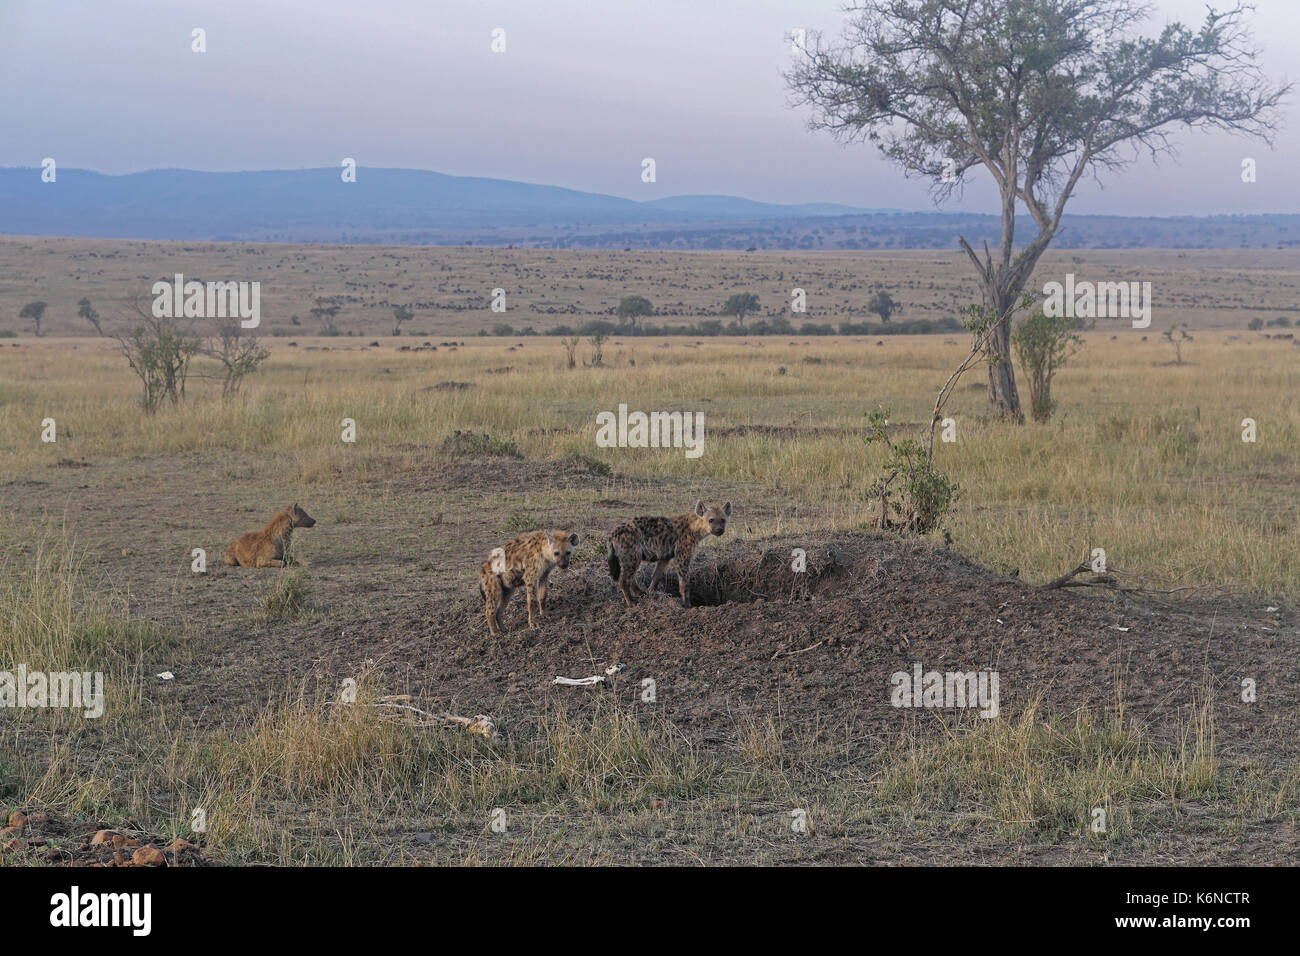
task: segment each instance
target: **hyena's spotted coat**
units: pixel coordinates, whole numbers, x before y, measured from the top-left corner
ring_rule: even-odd
[[[226,565],[260,568],[273,567],[281,568],[285,566],[285,561],[292,531],[297,527],[308,528],[313,527],[316,521],[295,503],[277,513],[261,530],[248,532],[239,536],[228,548],[224,559]]]
[[[721,537],[732,509],[729,501],[721,507],[707,506],[703,500],[698,500],[693,512],[675,517],[636,517],[621,524],[610,533],[608,567],[629,607],[645,593],[635,584],[634,576],[642,561],[657,562],[650,585],[651,592],[657,587],[670,560],[676,558],[679,590],[683,607],[689,608],[688,572],[693,552],[698,543],[710,534]]]
[[[544,530],[521,535],[500,549],[496,549],[480,567],[480,590],[485,600],[485,609],[490,633],[495,636],[502,626],[501,615],[514,590],[521,586],[525,587],[530,627],[536,627],[533,606],[535,600],[537,607],[537,617],[543,617],[549,574],[554,567],[567,568],[574,548],[581,540],[577,533],[562,530],[550,531]]]

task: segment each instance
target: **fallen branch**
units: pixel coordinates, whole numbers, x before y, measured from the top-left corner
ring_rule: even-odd
[[[1225,591],[1229,589],[1214,585],[1191,585],[1165,589],[1143,586],[1126,586],[1119,584],[1114,575],[1122,575],[1127,573],[1115,568],[1108,568],[1106,572],[1095,572],[1086,562],[1055,579],[1040,586],[1040,590],[1047,590],[1074,587],[1099,587],[1122,593],[1163,594],[1174,594],[1179,592],[1204,590],[1215,591]],[[1074,580],[1080,573],[1092,573],[1098,576],[1088,580]]]
[[[1041,586],[1041,589],[1048,590],[1071,586],[1087,586],[1092,582],[1074,582],[1073,580],[1078,574],[1089,572],[1092,570],[1089,564],[1085,562],[1080,564],[1076,568]]]
[[[783,649],[779,649],[769,660],[773,660],[783,656],[795,656],[819,647],[825,642],[825,638],[823,640],[797,651],[786,653]]]

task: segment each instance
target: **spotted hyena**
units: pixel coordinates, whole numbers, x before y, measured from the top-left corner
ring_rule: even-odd
[[[521,535],[502,548],[495,549],[479,569],[480,591],[485,600],[485,607],[490,634],[496,635],[502,626],[501,615],[514,590],[522,585],[526,591],[530,627],[536,627],[533,605],[536,600],[538,618],[543,617],[549,574],[553,568],[567,569],[574,548],[580,543],[580,534],[561,530],[549,531],[543,530]]]
[[[626,603],[631,607],[644,593],[635,582],[634,577],[641,561],[655,561],[656,565],[649,589],[654,591],[663,576],[669,561],[676,557],[679,589],[683,607],[691,607],[687,583],[690,561],[696,545],[710,534],[722,536],[731,510],[730,501],[721,506],[707,506],[703,500],[698,500],[693,512],[675,517],[636,517],[621,524],[610,533],[608,563],[611,576],[615,579]]]
[[[278,512],[260,531],[251,531],[239,536],[228,548],[224,559],[226,565],[261,568],[272,567],[281,568],[285,566],[292,531],[296,528],[311,528],[316,521],[296,503]]]

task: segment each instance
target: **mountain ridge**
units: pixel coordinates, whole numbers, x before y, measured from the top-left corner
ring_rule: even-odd
[[[543,184],[400,168],[358,167],[356,182],[342,182],[341,168],[216,172],[169,168],[114,175],[73,168],[58,169],[54,183],[44,182],[39,167],[0,167],[0,234],[158,240],[343,243],[411,245],[517,245],[548,248],[819,249],[952,249],[961,234],[974,244],[996,240],[1000,221],[993,215],[960,211],[911,211],[827,203],[776,204],[723,194],[692,194],[640,200]],[[1185,248],[1293,247],[1300,244],[1300,214],[1266,214],[1247,217],[1165,217],[1067,216],[1054,246],[1070,248],[1160,247]]]

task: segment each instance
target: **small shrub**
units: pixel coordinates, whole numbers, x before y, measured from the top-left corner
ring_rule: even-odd
[[[576,454],[571,456],[569,460],[587,469],[593,474],[604,477],[609,476],[613,474],[613,469],[609,464],[594,458],[584,455]]]
[[[888,409],[879,408],[869,416],[870,432],[863,440],[867,443],[882,442],[889,448],[890,456],[883,467],[888,474],[874,482],[867,494],[880,500],[881,510],[876,526],[882,530],[893,529],[919,534],[927,534],[934,530],[950,509],[959,492],[959,486],[945,474],[934,469],[923,443],[916,439],[905,439],[895,443],[887,436]]]
[[[1053,376],[1084,343],[1076,331],[1077,325],[1074,320],[1064,316],[1046,316],[1041,310],[1026,317],[1014,330],[1011,339],[1016,356],[1029,381],[1032,419],[1037,422],[1047,422],[1051,417],[1057,404],[1050,394]]]
[[[506,438],[497,438],[486,433],[481,434],[468,431],[457,430],[442,442],[442,450],[452,456],[476,456],[480,455],[519,458],[524,457],[513,440]]]
[[[128,334],[122,334],[117,337],[119,348],[142,383],[142,405],[146,412],[153,413],[165,401],[175,405],[184,398],[186,382],[192,360],[201,348],[201,341],[170,318],[153,316],[146,308],[138,306],[136,310],[141,320]]]

